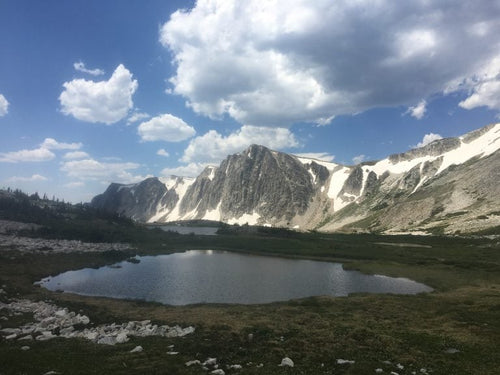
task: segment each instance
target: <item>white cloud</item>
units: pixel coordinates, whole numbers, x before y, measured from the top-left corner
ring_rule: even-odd
[[[166,168],[161,171],[161,176],[168,176],[175,175],[173,176],[192,177],[196,177],[210,164],[206,163],[190,163],[186,165],[173,168]]]
[[[333,162],[335,156],[327,153],[297,153],[293,155],[300,157],[315,159],[320,160],[328,162]]]
[[[169,153],[164,149],[159,149],[156,154],[160,156],[169,157]]]
[[[46,148],[41,147],[37,149],[16,151],[4,153],[0,153],[0,162],[7,162],[11,163],[24,162],[40,162],[49,161],[55,158],[55,154]]]
[[[8,112],[9,103],[5,97],[1,94],[0,95],[0,117],[5,116]]]
[[[63,159],[70,160],[80,159],[89,158],[89,154],[83,151],[74,151],[66,153],[63,157]]]
[[[77,150],[81,148],[83,146],[82,143],[69,143],[59,142],[52,138],[46,138],[40,146],[42,148],[44,148],[54,150]]]
[[[137,80],[133,80],[132,74],[121,63],[116,69],[109,80],[96,82],[82,79],[76,79],[63,83],[64,91],[59,95],[59,100],[61,104],[61,111],[66,115],[71,115],[80,120],[93,123],[98,123],[112,124],[126,117],[133,106],[132,96],[136,90],[138,86]]]
[[[35,182],[46,181],[49,179],[48,178],[39,174],[33,174],[31,177],[14,176],[7,179],[7,182],[15,182],[13,183],[22,182]]]
[[[85,159],[83,160],[79,160],[63,162],[60,168],[62,172],[66,173],[68,177],[74,178],[80,180],[93,180],[100,181],[104,183],[116,182],[123,183],[131,183],[138,182],[148,177],[149,176],[133,175],[130,171],[138,169],[140,166],[139,164],[130,162],[114,163],[100,162],[93,159]]]
[[[252,144],[259,144],[274,149],[280,149],[292,147],[297,147],[298,143],[293,134],[287,128],[274,128],[260,127],[245,125],[235,132],[225,137],[214,130],[211,130],[202,136],[197,137],[191,140],[180,161],[188,162],[218,163],[228,155],[239,152]]]
[[[427,103],[426,100],[421,100],[417,105],[409,107],[405,114],[409,114],[413,117],[419,120],[423,118],[425,114],[427,109],[426,108]]]
[[[262,126],[283,126],[302,121],[324,124],[337,115],[358,113],[374,107],[406,106],[437,93],[463,90],[465,86],[452,84],[466,81],[471,82],[472,96],[461,105],[465,108],[482,105],[498,109],[498,85],[474,80],[485,66],[499,56],[500,8],[497,2],[481,2],[471,11],[469,2],[400,1],[396,2],[360,0],[327,1],[283,0],[268,1],[204,0],[196,2],[193,8],[176,11],[160,29],[160,42],[171,51],[176,70],[170,81],[171,87],[167,91],[183,96],[194,111],[215,118],[228,114],[241,123]]]
[[[103,75],[105,73],[103,70],[99,69],[88,69],[86,68],[84,63],[80,61],[73,64],[75,70],[85,73],[95,76]]]
[[[436,140],[442,139],[442,136],[438,134],[430,133],[429,134],[425,134],[421,142],[420,142],[416,145],[411,147],[418,148],[423,147],[432,142]]]
[[[178,142],[190,138],[196,134],[196,132],[194,128],[190,126],[181,119],[170,114],[163,114],[153,118],[146,122],[141,123],[138,128],[138,133],[143,141],[157,141],[161,140],[169,142]]]
[[[361,154],[352,158],[353,163],[356,165],[361,163],[367,159],[366,155],[362,154]]]
[[[150,115],[146,113],[137,112],[133,112],[127,120],[127,125],[130,125],[134,123],[145,119],[150,118]]]

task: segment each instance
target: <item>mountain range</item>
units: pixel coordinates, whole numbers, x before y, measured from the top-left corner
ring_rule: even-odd
[[[355,165],[343,165],[274,151],[260,145],[252,145],[240,153],[228,156],[219,166],[209,166],[196,178],[171,176],[167,178],[149,178],[138,183],[127,185],[112,183],[104,193],[93,198],[91,205],[97,208],[118,213],[140,222],[155,223],[190,220],[208,220],[228,223],[282,227],[303,230],[358,232],[434,234],[452,234],[485,232],[500,228],[500,123],[492,124],[459,137],[437,140],[423,147],[392,155],[380,161],[365,162]]]

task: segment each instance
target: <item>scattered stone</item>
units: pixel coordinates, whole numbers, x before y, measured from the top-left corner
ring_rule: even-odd
[[[428,369],[422,368],[420,369],[420,373],[425,374],[429,373],[427,371],[427,370]]]
[[[142,352],[144,350],[142,346],[136,346],[135,348],[130,351],[130,353],[135,353]]]
[[[248,340],[249,342],[253,341],[254,336],[251,332],[249,335],[248,333]]]
[[[378,368],[374,370],[376,371],[374,372],[379,373],[383,373],[383,369],[379,368]]]
[[[195,365],[201,365],[201,362],[198,360],[191,360],[193,361],[189,361],[185,363],[185,366],[189,367]]]
[[[461,351],[455,348],[449,348],[444,351],[447,354],[455,354],[460,352]]]
[[[221,369],[217,369],[212,371],[211,370],[210,374],[217,375],[225,375],[225,372]]]
[[[175,355],[179,354],[179,352],[171,351],[170,351],[165,354],[170,355]]]
[[[229,365],[228,364],[227,369],[232,369],[237,370],[242,369],[242,366],[238,364],[233,364],[235,365]]]
[[[353,364],[356,362],[353,360],[337,359],[336,363],[340,365],[349,364]]]
[[[58,372],[54,371],[49,371],[43,374],[44,375],[54,375],[59,374]]]
[[[102,325],[77,331],[74,326],[86,326],[91,322],[87,316],[79,314],[43,301],[36,302],[28,300],[14,300],[7,304],[0,302],[0,310],[5,309],[11,314],[19,314],[32,313],[36,321],[17,328],[6,328],[0,330],[0,334],[10,340],[25,336],[21,339],[29,339],[29,336],[36,336],[36,340],[43,341],[57,337],[72,338],[84,338],[99,344],[112,345],[128,342],[130,336],[146,337],[151,336],[174,337],[182,337],[195,331],[195,327],[166,326],[152,325],[150,320],[138,321],[132,321],[121,324]]]
[[[390,375],[399,375],[397,372],[392,371],[391,370]]]
[[[404,366],[399,363],[395,366],[399,369],[402,370],[404,369]]]
[[[30,347],[28,346],[23,346],[22,345],[21,350],[26,351],[30,349]]]
[[[201,365],[206,366],[215,366],[217,363],[217,359],[215,358],[209,358]]]
[[[265,365],[262,363],[259,364],[255,367],[260,368],[261,368]]]
[[[278,365],[282,367],[286,366],[290,367],[294,367],[294,362],[288,357],[284,357],[286,358],[283,358],[280,365]]]

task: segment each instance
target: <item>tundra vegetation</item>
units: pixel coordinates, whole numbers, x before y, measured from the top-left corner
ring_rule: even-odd
[[[6,334],[0,335],[0,374],[130,374],[201,374],[209,372],[216,374],[376,374],[494,374],[500,367],[500,355],[497,350],[500,339],[500,239],[498,235],[457,237],[431,236],[385,236],[366,234],[329,234],[310,232],[301,233],[280,229],[232,226],[222,226],[217,236],[181,235],[135,224],[127,219],[97,211],[84,205],[73,205],[14,192],[0,193],[0,219],[37,224],[16,229],[7,229],[0,236],[0,324],[2,330],[18,327],[34,321],[33,313],[16,313],[5,306],[15,300],[44,301],[89,318],[88,325],[75,325],[75,330],[151,319],[152,324],[195,328],[194,332],[183,337],[133,336],[127,341],[113,345],[103,345],[81,338],[54,338],[46,341],[7,339]],[[435,292],[416,295],[379,295],[359,294],[338,298],[322,296],[262,305],[198,305],[175,307],[141,301],[118,300],[51,292],[32,284],[42,278],[69,270],[106,265],[138,255],[153,255],[182,251],[187,249],[215,249],[342,262],[346,268],[385,275],[407,277],[433,287]],[[110,243],[122,242],[130,245],[115,250],[83,251],[59,252],[46,245],[26,251],[7,242],[13,236],[31,241],[38,239]]]

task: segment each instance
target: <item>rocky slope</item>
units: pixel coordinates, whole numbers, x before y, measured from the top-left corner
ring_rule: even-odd
[[[262,146],[253,145],[239,154],[229,156],[217,167],[207,167],[196,179],[173,177],[166,179],[150,178],[133,185],[111,184],[105,192],[92,200],[91,204],[96,207],[120,213],[142,222],[162,222],[198,219],[223,221],[229,223],[283,226],[299,229],[315,229],[325,231],[350,231],[442,233],[472,232],[500,226],[500,186],[500,124],[493,124],[460,137],[438,140],[424,147],[393,155],[379,161],[350,166],[299,157],[270,150]]]

